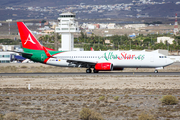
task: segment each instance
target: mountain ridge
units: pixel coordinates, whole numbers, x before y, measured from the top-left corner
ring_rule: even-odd
[[[163,17],[161,18],[168,17],[174,17],[175,13],[177,13],[179,17],[180,13],[180,4],[176,3],[179,0],[151,0],[151,3],[145,2],[145,3],[141,0],[141,2],[139,2],[140,0],[127,0],[73,0],[50,0],[52,1],[44,0],[25,0],[27,1],[21,0],[0,0],[1,5],[0,8],[0,16],[2,16],[0,19],[1,20],[11,19],[15,20],[20,19],[57,19],[59,15],[60,14],[64,12],[70,11],[76,13],[76,17],[80,19],[93,19],[110,18],[114,19],[123,18],[129,18],[133,17],[134,18],[138,17],[136,18],[142,17],[140,18],[157,17]],[[154,2],[159,2],[157,3],[152,3]],[[120,4],[123,3],[125,4]]]
[[[77,5],[82,3],[87,4],[97,5],[95,4],[100,5],[115,4],[125,3],[129,3],[133,1],[131,0],[75,0],[77,1],[71,0],[60,0],[62,1],[56,0],[50,0],[52,1],[46,0],[25,0],[27,1],[21,0],[8,0],[4,1],[0,0],[1,4],[1,6],[24,6],[22,5],[28,6],[26,5],[31,6],[38,6],[42,7],[45,6],[56,7],[62,5]]]

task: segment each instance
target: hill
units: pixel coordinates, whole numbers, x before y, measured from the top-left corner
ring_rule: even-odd
[[[63,5],[77,5],[81,3],[83,3],[91,5],[99,5],[114,4],[125,3],[129,3],[133,1],[131,0],[49,0],[51,1],[47,0],[0,0],[1,4],[1,6],[38,6],[42,7],[44,6],[57,7]]]
[[[161,18],[174,17],[175,13],[177,13],[179,17],[180,13],[180,4],[176,4],[177,0],[151,0],[151,3],[145,2],[141,0],[50,0],[52,1],[46,0],[0,0],[0,17],[1,15],[0,20],[4,20],[11,19],[15,20],[20,19],[57,19],[60,13],[70,11],[76,13],[76,17],[80,19],[104,19],[109,18],[113,19],[124,18],[149,18],[147,17],[154,18],[152,17]],[[84,4],[83,6],[81,5]]]

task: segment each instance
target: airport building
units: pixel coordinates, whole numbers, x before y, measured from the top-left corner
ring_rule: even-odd
[[[161,43],[161,42],[165,44],[166,42],[166,40],[169,44],[173,44],[174,38],[168,37],[157,37],[157,43]]]
[[[16,53],[12,52],[0,52],[0,63],[10,63],[14,55],[15,57]]]

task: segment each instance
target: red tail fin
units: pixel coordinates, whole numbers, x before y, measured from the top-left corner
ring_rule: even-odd
[[[17,22],[17,24],[19,31],[22,43],[23,48],[31,49],[36,50],[43,50],[43,47],[39,42],[33,35],[23,22]]]

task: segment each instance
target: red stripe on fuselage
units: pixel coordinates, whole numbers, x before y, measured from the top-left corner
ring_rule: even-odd
[[[50,58],[46,58],[44,61],[45,65],[47,62]]]
[[[44,61],[45,65],[47,62],[50,58],[46,58]],[[62,52],[58,53],[57,53],[51,56],[57,55],[61,53],[63,53],[65,52]]]

